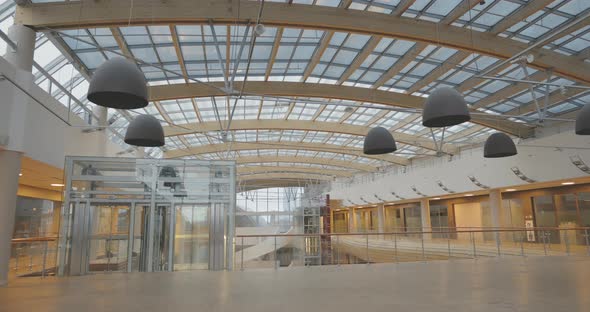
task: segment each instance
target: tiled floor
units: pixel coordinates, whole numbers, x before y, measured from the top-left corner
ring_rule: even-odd
[[[79,311],[265,311],[320,311],[324,312],[339,311],[371,312],[376,311],[566,311],[590,311],[590,257],[530,257],[525,259],[516,258],[442,261],[423,263],[379,264],[304,268],[284,268],[277,271],[265,269],[230,272],[212,272],[206,271],[166,273],[116,274],[56,279],[22,279],[0,290],[0,311],[58,311],[62,312]]]

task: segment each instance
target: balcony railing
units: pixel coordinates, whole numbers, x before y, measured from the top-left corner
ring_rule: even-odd
[[[11,257],[9,264],[9,278],[24,277],[39,277],[43,278],[49,275],[54,275],[56,266],[57,250],[58,246],[56,237],[36,237],[34,238],[22,238],[12,239]]]
[[[471,259],[497,257],[562,256],[590,256],[590,227],[554,228],[531,228],[440,228],[430,231],[414,230],[395,232],[388,232],[313,234],[236,235],[234,266],[237,269],[262,268],[273,268],[314,265],[335,265],[368,263],[390,263],[460,259]]]

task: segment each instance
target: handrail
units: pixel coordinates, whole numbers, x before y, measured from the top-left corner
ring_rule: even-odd
[[[16,238],[11,240],[12,245],[13,244],[31,242],[44,242],[57,241],[58,237],[33,237],[31,238]]]
[[[297,234],[272,234],[250,235],[235,235],[236,238],[277,237],[306,237],[329,236],[362,236],[385,235],[397,235],[420,234],[440,234],[447,233],[451,234],[462,233],[467,233],[512,232],[546,231],[575,231],[579,230],[590,231],[590,227],[574,227],[570,228],[548,227],[522,228],[517,227],[513,228],[502,228],[492,229],[488,228],[475,230],[440,231],[420,231],[398,232],[387,232],[345,233],[319,233]]]

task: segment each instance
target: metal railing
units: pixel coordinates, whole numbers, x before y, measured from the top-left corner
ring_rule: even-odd
[[[532,228],[440,228],[429,231],[416,230],[393,232],[310,234],[237,235],[234,241],[234,268],[242,270],[252,268],[272,268],[302,266],[311,263],[326,265],[389,263],[459,259],[471,259],[495,257],[564,256],[590,256],[590,227],[575,227],[567,228],[539,227]],[[305,260],[311,257],[319,257],[319,261],[313,262]]]
[[[49,275],[54,275],[56,266],[57,252],[58,245],[57,242],[57,237],[36,237],[34,238],[20,238],[12,239],[11,244],[11,256],[9,264],[9,278],[26,277],[39,277],[44,278]]]

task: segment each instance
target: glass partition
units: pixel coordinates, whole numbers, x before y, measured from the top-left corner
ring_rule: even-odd
[[[406,231],[422,231],[421,210],[420,206],[416,205],[414,206],[406,207],[402,210],[404,210],[404,222],[406,229]]]
[[[533,202],[535,223],[535,227],[557,227],[557,214],[553,200],[553,196],[537,196],[533,198]],[[559,231],[546,231],[545,235],[537,239],[544,241],[544,242],[559,243]]]
[[[432,230],[434,232],[443,232],[447,231],[449,226],[448,211],[448,207],[445,205],[430,205],[430,214]],[[448,234],[444,233],[442,234],[438,233],[433,233],[433,238],[446,238]]]

